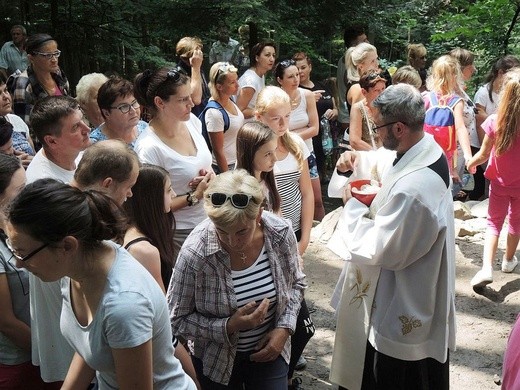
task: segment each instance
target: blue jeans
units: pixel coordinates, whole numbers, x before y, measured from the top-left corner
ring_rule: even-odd
[[[252,352],[242,353],[238,352],[236,356],[230,380],[227,386],[213,381],[203,375],[203,365],[202,360],[192,356],[192,360],[197,374],[197,378],[201,386],[202,390],[267,390],[287,390],[288,382],[287,378],[288,368],[287,364],[281,355],[273,361],[262,363],[250,361],[249,356]]]

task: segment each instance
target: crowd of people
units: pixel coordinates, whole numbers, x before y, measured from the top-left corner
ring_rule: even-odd
[[[406,54],[409,64],[390,74],[379,67],[377,50],[358,25],[344,31],[345,54],[340,57],[335,85],[311,79],[312,60],[304,51],[278,60],[276,43],[264,40],[250,47],[229,37],[229,28],[222,26],[209,52],[210,72],[203,73],[203,43],[198,37],[184,37],[176,44],[177,66],[142,70],[133,80],[96,73],[84,75],[76,86],[76,99],[59,64],[59,43],[47,33],[26,34],[24,26],[13,26],[10,41],[0,51],[0,320],[0,389],[303,389],[295,371],[306,367],[303,350],[315,331],[304,293],[309,277],[303,274],[303,257],[309,244],[313,221],[325,218],[321,187],[330,177],[329,196],[342,198],[345,204],[328,246],[346,261],[331,302],[338,316],[330,378],[341,389],[449,389],[449,353],[455,349],[455,238],[453,199],[489,199],[488,228],[481,269],[470,282],[477,291],[492,282],[499,235],[507,216],[509,221],[507,247],[501,265],[502,272],[513,272],[518,263],[515,254],[520,237],[516,168],[520,104],[520,61],[511,55],[498,59],[473,100],[465,89],[475,70],[473,52],[459,47],[434,60],[428,69],[426,46],[410,43]],[[325,145],[329,123],[337,121],[350,140],[332,172],[327,171]],[[357,199],[351,185],[355,179],[373,179],[379,191],[370,205]],[[503,380],[512,390],[516,385],[516,354],[507,353]],[[475,185],[470,193],[463,180],[473,174]],[[440,123],[431,112],[442,113],[449,121]],[[266,85],[266,75],[272,71],[274,85]]]

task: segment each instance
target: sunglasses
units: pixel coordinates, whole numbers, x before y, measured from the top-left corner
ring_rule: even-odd
[[[228,73],[231,72],[235,73],[238,72],[238,69],[230,63],[226,62],[219,66],[217,71],[215,75],[214,82],[217,83],[217,82],[222,75],[224,75],[224,72]]]
[[[279,66],[283,68],[283,69],[287,68],[291,66],[295,66],[296,65],[296,61],[291,59],[287,59],[289,60],[284,60],[280,62],[279,61]]]
[[[181,75],[185,72],[177,68],[176,68],[169,70],[167,73],[167,79],[171,79],[174,83],[178,82],[181,76]]]
[[[244,194],[236,194],[230,195],[223,193],[212,193],[207,196],[211,202],[214,207],[220,207],[229,199],[234,208],[243,209],[247,207],[251,199],[253,199],[253,196]]]
[[[61,54],[61,52],[62,51],[58,50],[57,51],[50,53],[39,52],[35,51],[34,54],[38,55],[45,58],[45,59],[50,61],[51,60],[54,58],[59,58]]]

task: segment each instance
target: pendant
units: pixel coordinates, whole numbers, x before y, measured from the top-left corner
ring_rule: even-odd
[[[247,258],[246,254],[243,252],[239,252],[240,256],[241,259],[243,264],[245,265]]]

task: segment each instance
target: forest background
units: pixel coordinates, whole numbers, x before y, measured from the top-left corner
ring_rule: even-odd
[[[90,72],[117,73],[131,80],[141,70],[175,63],[175,44],[182,36],[198,36],[203,40],[205,56],[204,67],[208,69],[207,52],[217,38],[216,31],[218,24],[225,23],[230,27],[231,37],[238,39],[237,27],[249,23],[252,28],[251,40],[272,39],[277,43],[277,58],[289,58],[295,51],[305,51],[313,60],[313,79],[320,80],[336,74],[337,61],[344,51],[343,28],[353,24],[365,24],[369,40],[377,47],[383,68],[403,65],[406,61],[406,47],[408,43],[423,43],[428,51],[428,63],[455,47],[463,47],[477,54],[475,63],[478,73],[469,87],[470,91],[483,82],[492,63],[503,54],[520,54],[520,31],[516,28],[520,12],[520,0],[264,0],[150,0],[146,1],[98,0],[54,0],[48,1],[0,0],[0,42],[11,40],[9,30],[13,24],[23,24],[29,34],[44,32],[51,34],[58,42],[62,54],[60,62],[73,88],[81,76]]]

